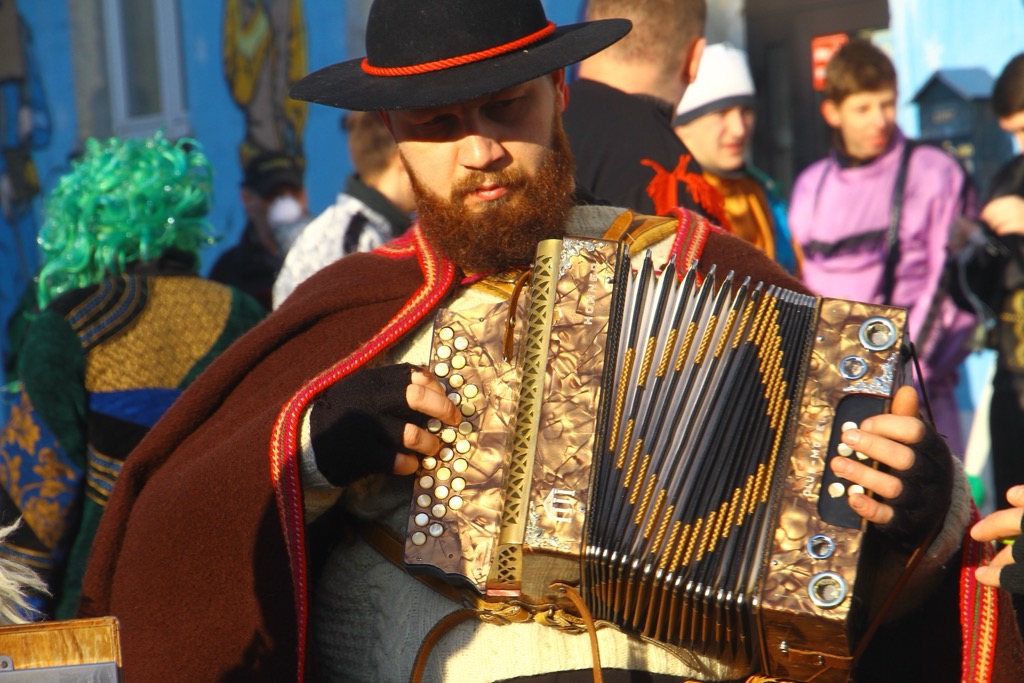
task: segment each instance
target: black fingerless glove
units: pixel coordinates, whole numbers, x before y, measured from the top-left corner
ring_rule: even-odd
[[[903,482],[902,494],[892,499],[882,499],[893,508],[894,514],[891,522],[877,527],[900,552],[909,553],[922,544],[931,531],[943,524],[952,499],[954,465],[952,460],[953,456],[946,442],[933,426],[926,424],[926,435],[920,442],[911,446],[915,454],[914,465],[907,471],[886,470]]]
[[[311,438],[318,470],[334,485],[343,486],[370,474],[392,472],[396,453],[403,450],[403,432],[407,422],[425,427],[428,417],[409,408],[406,394],[413,368],[409,363],[361,370],[333,384],[314,400],[310,417]]]
[[[999,586],[1017,595],[1024,595],[1024,519],[1020,519],[1021,533],[1013,543],[1013,548],[1010,552],[1013,557],[1013,564],[1008,564],[999,570]]]

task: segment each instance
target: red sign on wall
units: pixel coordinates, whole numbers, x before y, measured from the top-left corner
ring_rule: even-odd
[[[811,43],[812,81],[814,91],[820,91],[824,89],[826,67],[833,54],[850,39],[846,33],[836,33],[812,38]]]

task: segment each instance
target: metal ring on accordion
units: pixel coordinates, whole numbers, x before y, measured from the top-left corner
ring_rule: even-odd
[[[877,316],[866,319],[861,325],[859,332],[859,340],[864,347],[873,351],[883,351],[893,346],[899,337],[895,326],[892,321],[886,318]]]
[[[823,608],[834,608],[844,601],[848,593],[848,586],[844,578],[836,572],[827,571],[816,574],[811,580],[808,586],[808,592],[813,604]]]

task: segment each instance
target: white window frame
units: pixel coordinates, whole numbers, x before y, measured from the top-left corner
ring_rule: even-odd
[[[162,111],[156,114],[141,116],[129,115],[127,87],[128,72],[126,66],[127,45],[121,10],[123,3],[139,0],[102,0],[104,28],[108,46],[107,59],[111,112],[111,122],[114,135],[127,138],[150,135],[162,129],[167,137],[176,138],[190,133],[189,117],[182,88],[183,81],[178,8],[177,0],[149,0],[154,6],[155,31]]]

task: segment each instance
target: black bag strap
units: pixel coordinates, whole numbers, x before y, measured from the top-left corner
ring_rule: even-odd
[[[911,154],[918,143],[908,138],[905,142],[895,183],[890,211],[890,220],[886,239],[888,248],[882,280],[882,304],[891,305],[895,281],[895,272],[900,259],[899,225],[901,218],[907,171]]]

